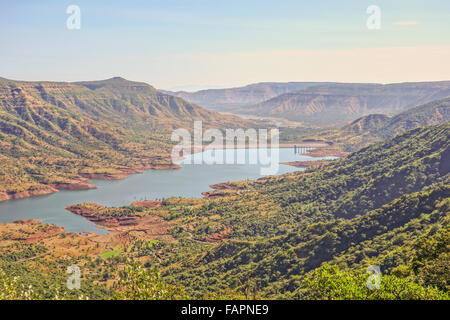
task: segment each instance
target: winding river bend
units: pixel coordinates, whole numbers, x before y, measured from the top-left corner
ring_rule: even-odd
[[[201,193],[212,189],[208,186],[216,183],[261,178],[260,165],[256,164],[250,164],[245,164],[216,164],[212,165],[202,164],[182,164],[182,169],[176,170],[148,170],[141,174],[134,174],[125,179],[112,181],[102,180],[91,180],[97,189],[74,191],[67,191],[63,190],[53,194],[14,200],[10,200],[0,203],[0,222],[10,222],[22,219],[37,219],[64,227],[69,232],[96,232],[104,235],[104,231],[82,217],[65,210],[65,206],[86,202],[93,202],[107,206],[121,206],[128,205],[133,201],[162,199],[175,196],[186,197],[202,197]],[[315,158],[294,153],[293,148],[279,148],[279,162],[302,161],[332,159],[332,157]],[[304,169],[280,164],[278,174],[286,173]],[[245,152],[247,158],[249,153],[248,149],[226,149],[224,153],[238,152],[238,150]],[[270,157],[270,148],[265,150]],[[206,155],[207,151],[201,154]]]

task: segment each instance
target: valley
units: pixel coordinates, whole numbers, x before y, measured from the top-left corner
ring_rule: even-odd
[[[161,93],[147,84],[128,81],[122,78],[117,77],[108,80],[76,83],[24,82],[0,79],[0,154],[3,165],[0,169],[0,199],[4,200],[24,197],[35,194],[46,194],[68,188],[81,189],[91,187],[86,184],[86,178],[96,178],[115,179],[146,169],[158,169],[179,168],[170,160],[170,151],[174,144],[170,139],[170,135],[174,128],[182,127],[191,128],[193,120],[202,120],[205,127],[233,128],[255,126],[255,123],[232,116],[223,116],[207,110],[178,98]]]
[[[289,0],[271,1],[56,1],[0,1],[0,304],[12,311],[62,315],[72,310],[87,316],[85,307],[70,308],[69,304],[100,304],[93,310],[103,317],[119,311],[172,319],[202,318],[287,319],[306,311],[323,318],[339,315],[365,315],[354,310],[360,304],[365,311],[378,314],[398,305],[400,312],[433,311],[450,300],[450,73],[450,1],[308,1]],[[38,311],[34,306],[42,304],[46,310]]]
[[[211,165],[204,164],[200,165],[181,165],[179,170],[145,170],[139,173],[123,176],[94,176],[91,182],[92,188],[84,190],[63,190],[56,193],[27,199],[7,201],[0,204],[0,222],[10,222],[22,219],[28,219],[41,220],[47,223],[53,223],[63,227],[70,232],[102,232],[94,225],[66,211],[66,206],[87,201],[93,202],[108,206],[128,205],[135,201],[163,199],[176,196],[181,197],[201,197],[203,192],[210,190],[209,186],[216,183],[221,182],[261,178],[260,165],[247,164],[243,165],[235,164]],[[293,148],[283,148],[279,150],[280,162],[298,160],[309,161],[323,158],[314,158],[306,155],[294,154]],[[280,165],[279,174],[290,172],[298,169],[285,165]],[[225,150],[225,154],[232,153],[237,150]],[[246,149],[247,157],[249,152]]]
[[[341,126],[360,117],[372,114],[383,114],[391,116],[421,105],[450,96],[450,82],[446,81],[439,82],[426,82],[383,84],[347,83],[315,83],[311,82],[289,83],[261,83],[238,88],[206,90],[191,93],[179,92],[171,93],[197,103],[207,108],[219,111],[247,115],[254,117],[273,117],[300,122],[305,126],[316,126],[326,127]],[[252,97],[252,101],[247,101],[248,97]],[[243,98],[241,92],[247,93]]]
[[[394,299],[402,287],[401,297],[408,299],[448,299],[448,283],[445,270],[448,264],[449,130],[449,99],[435,100],[412,108],[399,104],[396,108],[408,110],[391,115],[369,114],[341,126],[329,126],[263,115],[243,116],[217,113],[159,91],[148,85],[118,78],[101,81],[69,83],[29,83],[3,80],[0,117],[1,155],[4,159],[0,213],[0,269],[5,275],[14,274],[17,288],[32,286],[33,293],[18,288],[16,298],[31,294],[36,298],[52,298],[57,294],[65,299],[140,299],[130,287],[131,277],[151,277],[150,285],[168,288],[162,299],[328,299]],[[202,120],[205,128],[279,128],[279,169],[275,176],[262,176],[259,165],[241,164],[188,165],[171,161],[170,152],[174,145],[170,138],[171,131],[180,126],[192,131],[193,120]],[[364,269],[373,264],[380,265],[388,287],[375,293],[364,287]],[[64,287],[65,268],[76,264],[82,271],[82,290],[75,292]],[[242,150],[248,157],[252,149],[245,144],[222,149],[224,155]],[[205,146],[183,156],[194,158],[209,153]],[[330,281],[337,281],[340,292],[328,287]],[[341,118],[335,117],[330,123],[339,123]],[[313,84],[302,90],[313,90]],[[425,261],[422,251],[428,249]],[[349,280],[340,284],[342,277]]]
[[[352,154],[343,159],[324,164],[318,169],[287,173],[279,176],[228,183],[203,199],[173,197],[149,203],[144,201],[117,207],[107,207],[92,203],[72,204],[68,209],[94,222],[111,232],[105,235],[68,233],[65,237],[63,230],[33,221],[4,224],[5,230],[19,229],[15,233],[2,232],[2,265],[28,283],[28,275],[38,268],[59,275],[51,280],[63,279],[64,265],[75,264],[83,266],[83,293],[93,298],[109,297],[120,274],[130,260],[161,271],[162,281],[191,297],[200,298],[243,296],[242,290],[250,291],[254,298],[298,297],[319,296],[324,288],[308,284],[311,277],[325,276],[322,263],[339,264],[344,270],[331,269],[332,273],[346,272],[357,284],[359,271],[367,264],[379,263],[393,286],[406,286],[405,297],[446,298],[445,293],[426,287],[432,284],[446,291],[444,272],[447,250],[434,252],[425,263],[429,277],[415,271],[414,262],[425,237],[437,243],[448,237],[448,225],[449,124],[416,129]],[[32,281],[39,292],[39,279],[45,278],[45,272]],[[414,281],[426,286],[419,290]],[[78,243],[76,251],[68,243]],[[387,290],[380,293],[387,295],[395,293]],[[8,265],[8,259],[20,262]],[[399,171],[398,162],[404,166]],[[72,293],[66,292],[68,298]]]

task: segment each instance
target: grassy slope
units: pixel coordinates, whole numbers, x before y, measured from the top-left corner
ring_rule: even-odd
[[[218,290],[230,285],[234,288],[244,288],[248,281],[252,281],[265,293],[270,296],[295,290],[295,279],[325,262],[341,262],[350,267],[360,268],[376,260],[387,272],[407,262],[411,255],[411,243],[429,232],[433,234],[448,227],[449,169],[449,123],[443,125],[416,129],[379,144],[369,147],[312,174],[299,173],[279,178],[273,178],[260,185],[254,184],[252,190],[238,200],[217,200],[207,208],[194,213],[200,221],[203,217],[203,229],[193,229],[195,234],[206,234],[217,230],[216,225],[231,229],[230,239],[216,246],[207,253],[181,258],[179,262],[168,265],[166,273],[175,284],[181,282],[195,291]],[[403,254],[402,259],[389,259],[400,247]],[[204,220],[213,214],[221,216],[215,220]],[[241,211],[236,211],[238,201],[242,201]],[[266,211],[261,210],[261,203],[266,203]],[[252,200],[260,206],[253,205]],[[243,220],[242,213],[247,214]]]
[[[328,140],[333,142],[345,151],[355,151],[370,144],[390,138],[402,132],[422,126],[436,125],[445,122],[450,121],[450,98],[435,101],[410,109],[392,117],[380,114],[372,114],[358,119],[339,129],[333,130],[321,130],[313,138]],[[309,133],[298,133],[306,137]]]
[[[311,297],[313,289],[305,285],[305,279],[315,272],[325,263],[338,265],[352,274],[363,274],[368,265],[379,264],[383,273],[403,279],[414,287],[416,283],[428,288],[437,287],[442,291],[447,291],[448,246],[449,188],[449,147],[450,123],[432,127],[420,127],[354,153],[347,157],[315,171],[299,172],[252,182],[233,183],[234,189],[225,197],[199,200],[169,199],[160,207],[145,210],[145,215],[151,214],[160,216],[170,222],[170,232],[177,242],[142,248],[142,244],[135,243],[123,250],[122,260],[127,257],[144,262],[149,266],[161,268],[165,281],[184,286],[190,295],[197,298],[224,290],[243,292],[250,289],[258,293],[258,297],[279,298]],[[125,209],[106,209],[107,214],[117,211],[124,213]],[[131,253],[138,247],[137,256]]]
[[[204,120],[204,126],[225,127],[248,126],[253,124],[236,117],[219,115],[178,98],[161,93],[147,84],[128,81],[121,78],[113,78],[108,80],[91,82],[69,83],[39,82],[23,82],[0,79],[0,156],[4,164],[1,169],[0,192],[14,192],[41,188],[49,183],[70,182],[79,178],[78,172],[117,173],[125,167],[141,167],[151,164],[170,164],[169,153],[171,149],[170,134],[174,128],[192,128],[192,120]]]

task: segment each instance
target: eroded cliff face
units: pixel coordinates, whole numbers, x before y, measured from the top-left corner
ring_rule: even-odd
[[[242,109],[242,113],[264,116],[280,117],[312,124],[343,124],[369,114],[378,114],[393,115],[429,102],[445,98],[450,96],[450,82],[445,81],[441,82],[407,83],[385,85],[375,84],[348,84],[344,83],[314,86],[298,91],[287,93]]]
[[[245,124],[246,121],[237,117],[228,115],[222,115],[204,108],[175,96],[159,91],[146,83],[130,81],[119,77],[115,77],[107,80],[66,83],[62,82],[30,82],[9,80],[0,78],[0,106],[10,111],[15,108],[31,107],[36,108],[50,108],[58,107],[62,109],[98,119],[111,121],[117,124],[125,125],[125,127],[158,124],[159,130],[168,129],[172,130],[174,125],[178,125],[195,120],[202,120],[208,124],[220,125],[225,123],[232,127],[238,123]]]
[[[73,83],[51,82],[34,82],[14,81],[0,78],[0,159],[3,165],[0,169],[0,201],[47,193],[55,192],[59,189],[70,190],[90,189],[95,187],[82,179],[122,179],[133,173],[137,173],[147,169],[177,169],[181,167],[171,162],[170,151],[173,146],[170,141],[170,134],[175,126],[190,128],[194,119],[204,121],[206,126],[245,126],[246,121],[233,116],[225,116],[204,109],[180,98],[165,94],[144,83],[134,82],[119,78],[113,78],[108,80]]]
[[[169,93],[177,96],[210,109],[221,111],[238,111],[240,107],[251,106],[283,94],[304,89],[313,86],[327,84],[322,82],[289,82],[283,83],[267,82],[265,83],[260,83],[252,84],[242,87],[222,89],[211,89],[194,92],[189,92],[181,91]]]

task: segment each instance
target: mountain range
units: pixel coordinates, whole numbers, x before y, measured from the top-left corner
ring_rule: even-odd
[[[14,81],[0,78],[0,106],[6,110],[10,111],[15,108],[28,107],[41,108],[57,106],[61,109],[80,113],[97,120],[105,120],[130,126],[143,125],[147,126],[157,123],[159,128],[167,126],[171,129],[180,123],[197,119],[212,123],[217,121],[221,122],[228,121],[231,125],[238,118],[222,116],[179,98],[164,93],[145,83],[129,81],[117,76],[107,80],[66,83],[62,82],[34,82]]]
[[[240,87],[221,89],[214,89],[202,90],[194,92],[178,91],[174,92],[168,91],[163,91],[169,94],[177,96],[202,106],[209,109],[224,112],[233,112],[241,110],[242,107],[251,106],[256,104],[283,94],[304,89],[313,86],[321,84],[327,84],[327,82],[288,82],[284,83],[272,82],[261,82]]]
[[[325,163],[315,168],[261,179],[221,183],[203,199],[171,197],[158,201],[139,201],[123,207],[107,207],[93,203],[73,204],[68,209],[112,231],[106,235],[66,233],[63,228],[32,220],[0,224],[0,288],[14,288],[6,292],[6,298],[76,298],[79,292],[93,299],[127,298],[131,299],[166,298],[196,299],[448,299],[450,180],[450,98],[440,99],[414,107],[408,104],[445,95],[446,91],[435,83],[425,89],[406,93],[401,88],[393,109],[402,111],[396,115],[368,114],[340,128],[321,130],[317,137],[357,149],[346,157]],[[100,177],[114,179],[142,169],[174,167],[167,155],[171,146],[168,134],[176,126],[189,126],[194,119],[204,120],[207,125],[248,128],[252,123],[233,116],[225,116],[159,91],[146,84],[115,78],[107,80],[71,83],[13,81],[0,78],[0,200],[55,191],[66,188],[90,188],[87,178]],[[376,85],[360,84],[338,89],[332,85],[323,86],[328,94],[343,100],[357,93],[357,86],[376,111],[382,107]],[[83,287],[75,293],[64,286],[67,280],[67,265],[83,265]],[[382,273],[380,290],[370,290],[366,287],[367,267],[378,265]],[[395,102],[394,94],[385,100]]]
[[[262,83],[239,88],[201,91],[190,93],[177,92],[172,94],[182,96],[189,101],[194,101],[207,108],[212,108],[216,110],[262,117],[272,117],[298,121],[308,125],[331,126],[339,126],[363,116],[376,113],[392,116],[412,108],[432,101],[450,97],[450,81],[442,81],[438,82],[429,82],[381,84],[345,83],[319,83],[307,82],[285,83]]]
[[[384,85],[378,84],[333,84],[310,87],[303,90],[285,94],[245,109],[245,113],[249,113],[258,115],[275,116],[316,124],[334,124],[352,120],[365,115],[376,113],[394,115],[419,105],[450,96],[450,81],[443,82],[405,83]]]

